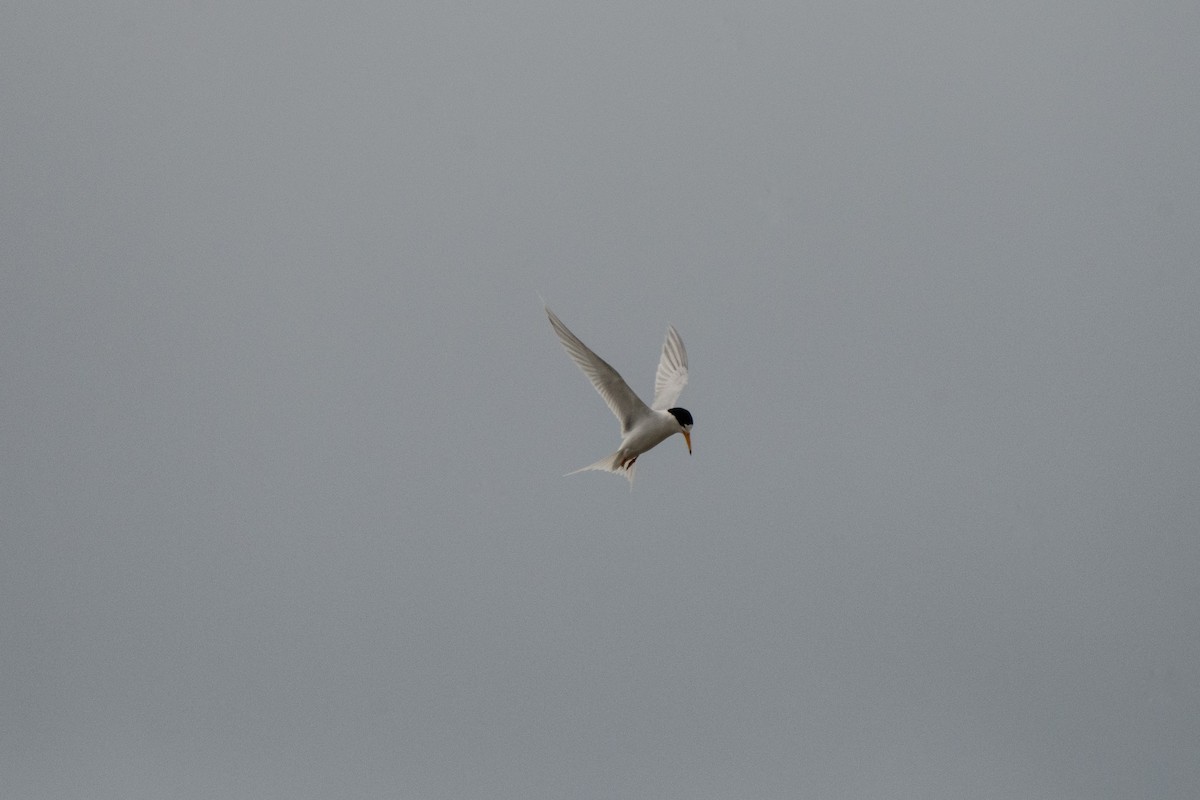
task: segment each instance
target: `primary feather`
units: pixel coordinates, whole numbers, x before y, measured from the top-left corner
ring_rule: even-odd
[[[638,417],[649,410],[645,404],[611,366],[592,351],[568,329],[547,306],[546,311],[551,323],[565,349],[581,370],[591,381],[621,425],[622,435],[626,435]]]
[[[655,396],[651,408],[655,410],[664,410],[674,406],[688,379],[688,370],[686,350],[680,337],[674,326],[669,325],[656,375],[655,386]]]

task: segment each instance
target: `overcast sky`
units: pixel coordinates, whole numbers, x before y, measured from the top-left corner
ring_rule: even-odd
[[[1182,2],[786,2],[432,3],[50,2],[9,4],[0,35],[0,791],[11,798],[954,798],[1197,798],[1200,781],[1200,4]],[[549,329],[537,294],[646,398],[667,324],[676,325],[690,352],[694,456],[676,436],[641,458],[635,489],[610,474],[562,475],[616,449],[618,425]]]

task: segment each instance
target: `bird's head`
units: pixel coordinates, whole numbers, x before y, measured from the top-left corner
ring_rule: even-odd
[[[680,431],[684,437],[690,454],[692,451],[690,439],[690,431],[693,425],[693,419],[691,413],[685,409],[681,408],[671,408],[667,410],[676,420],[681,430]]]

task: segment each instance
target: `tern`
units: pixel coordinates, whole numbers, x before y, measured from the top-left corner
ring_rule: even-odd
[[[592,383],[620,423],[622,440],[616,452],[567,475],[592,470],[603,471],[626,476],[632,489],[637,458],[674,434],[682,434],[691,455],[690,433],[693,425],[692,413],[674,405],[688,381],[687,355],[682,340],[674,327],[669,325],[656,374],[654,401],[649,407],[639,398],[617,371],[585,345],[549,308],[544,307],[550,322],[567,352]]]

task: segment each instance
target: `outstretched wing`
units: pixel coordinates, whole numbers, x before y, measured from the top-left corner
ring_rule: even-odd
[[[567,352],[593,384],[621,425],[623,436],[628,432],[637,418],[649,413],[649,409],[614,369],[579,340],[547,306],[546,311],[550,322]]]
[[[683,343],[676,329],[669,325],[655,379],[655,396],[652,406],[653,410],[663,410],[673,407],[688,381],[687,354]]]

